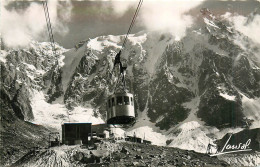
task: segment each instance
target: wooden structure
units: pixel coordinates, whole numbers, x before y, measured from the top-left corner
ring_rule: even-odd
[[[68,145],[72,145],[81,143],[84,145],[88,145],[88,141],[89,133],[91,136],[92,132],[92,128],[91,130],[92,123],[64,123],[62,126],[62,143]]]
[[[94,135],[95,133],[97,137],[105,138],[106,134],[105,136],[105,130],[108,130],[107,124],[94,124],[96,125],[92,125],[92,132]]]

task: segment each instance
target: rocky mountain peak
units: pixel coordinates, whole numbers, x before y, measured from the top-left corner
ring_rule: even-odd
[[[217,17],[207,8],[202,8],[200,11],[203,16],[204,17],[205,17],[211,20],[213,20]]]

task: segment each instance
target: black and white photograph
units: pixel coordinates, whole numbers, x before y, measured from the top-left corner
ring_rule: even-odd
[[[84,0],[0,0],[0,62],[1,66],[0,103],[0,166],[7,167],[177,167],[225,167],[260,166],[260,0]]]

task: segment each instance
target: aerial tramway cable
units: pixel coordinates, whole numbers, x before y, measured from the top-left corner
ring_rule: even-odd
[[[52,29],[50,18],[48,8],[47,0],[42,2],[44,10],[46,22],[47,24],[47,28],[51,44],[54,55],[55,57],[56,55],[56,51],[55,47],[54,38],[53,34]]]
[[[125,81],[124,72],[126,69],[126,67],[123,67],[121,62],[120,57],[121,53],[124,48],[129,35],[133,27],[136,20],[138,14],[141,8],[143,1],[144,0],[139,0],[139,2],[133,17],[128,30],[124,40],[122,46],[120,50],[117,54],[114,61],[114,66],[111,73],[111,76],[114,70],[116,65],[119,64],[120,72],[120,76],[121,74],[123,75],[122,80],[123,84],[125,85]],[[125,87],[124,85],[124,90],[125,88]]]
[[[128,36],[130,33],[134,24],[138,14],[141,8],[141,6],[143,2],[143,0],[140,0],[138,4],[137,8],[133,17],[130,25],[127,33],[124,40],[122,47],[120,51],[123,49],[128,38]]]
[[[47,0],[46,1],[42,1],[42,3],[44,11],[46,21],[48,33],[50,40],[52,48],[52,49],[54,56],[57,56],[55,46],[54,37],[53,35],[51,23],[49,13],[48,7]],[[69,123],[70,121],[69,112],[68,114],[67,112]],[[58,58],[56,61],[57,65],[58,64]],[[55,66],[57,67],[59,66]]]

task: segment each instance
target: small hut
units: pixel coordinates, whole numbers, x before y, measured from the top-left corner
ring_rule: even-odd
[[[79,144],[88,145],[88,141],[89,133],[91,136],[92,132],[92,128],[91,130],[92,123],[64,123],[62,126],[62,143],[65,144],[70,145]]]

